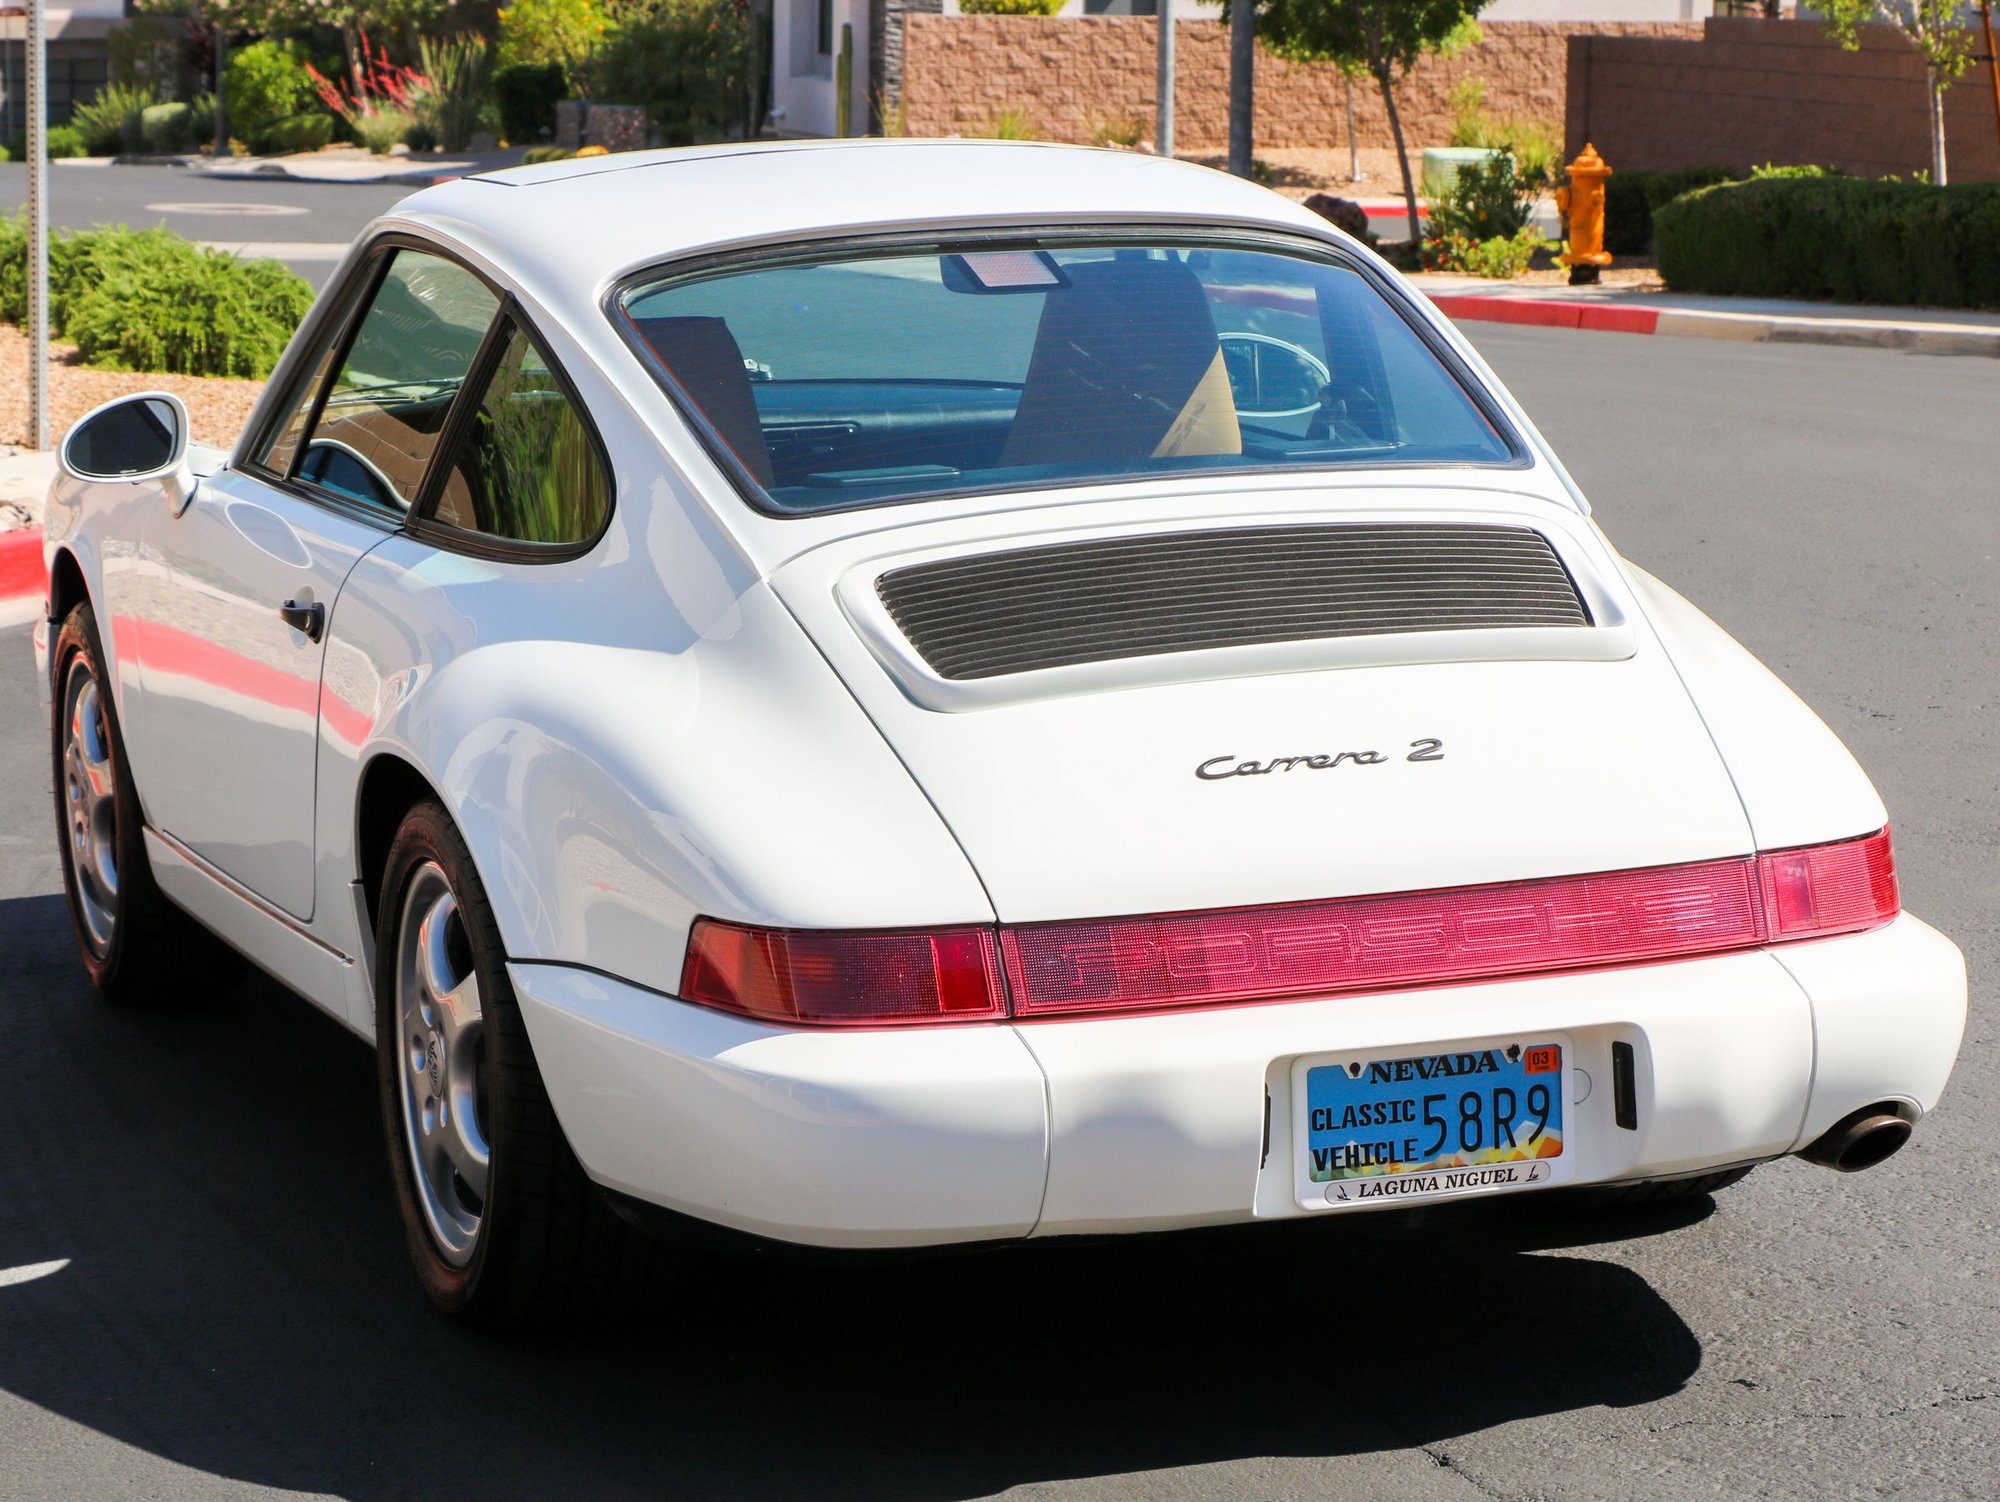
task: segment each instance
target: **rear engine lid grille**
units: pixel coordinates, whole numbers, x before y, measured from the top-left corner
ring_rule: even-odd
[[[877,593],[895,623],[939,677],[962,681],[1130,657],[1329,638],[1491,629],[1590,627],[1592,617],[1568,571],[1543,535],[1527,526],[1395,523],[1281,526],[1172,533],[1019,549],[918,564],[890,571],[877,579]]]

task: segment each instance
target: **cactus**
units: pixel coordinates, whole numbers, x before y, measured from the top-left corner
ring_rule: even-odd
[[[843,23],[835,68],[836,110],[835,135],[845,137],[852,135],[853,79],[853,29],[851,23]]]

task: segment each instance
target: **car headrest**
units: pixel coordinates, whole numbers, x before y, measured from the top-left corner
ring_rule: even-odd
[[[675,316],[632,318],[639,333],[751,475],[766,488],[774,482],[770,456],[740,347],[722,317]]]
[[[1047,293],[1020,401],[1001,462],[1010,467],[1242,452],[1240,428],[1208,300],[1197,276],[1179,261],[1113,260],[1065,265],[1068,285]]]

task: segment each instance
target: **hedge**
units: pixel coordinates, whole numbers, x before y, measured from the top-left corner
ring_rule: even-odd
[[[311,302],[311,290],[300,277],[275,260],[244,261],[226,253],[202,248],[162,227],[136,231],[121,227],[51,235],[49,270],[51,330],[78,346],[85,360],[93,365],[194,375],[262,378],[268,375]],[[0,322],[25,323],[27,234],[22,216],[0,216]]]
[[[1926,183],[1829,177],[1769,178],[1702,189],[1661,206],[1654,218],[1659,270],[1669,286],[1678,291],[1948,307],[2000,307],[2000,183],[1935,186]]]
[[[531,145],[554,133],[556,104],[568,94],[569,80],[561,63],[515,63],[498,69],[492,77],[492,91],[501,119],[503,137],[516,145]]]
[[[1694,189],[1744,179],[1749,174],[1720,167],[1704,167],[1677,171],[1617,170],[1606,180],[1605,248],[1615,256],[1639,256],[1651,253],[1654,247],[1653,215],[1660,206]]]

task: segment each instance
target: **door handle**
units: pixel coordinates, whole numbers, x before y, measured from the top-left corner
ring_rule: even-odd
[[[309,641],[317,643],[322,637],[325,619],[325,607],[319,603],[302,603],[296,600],[287,599],[279,609],[280,618],[290,627],[303,633]]]

